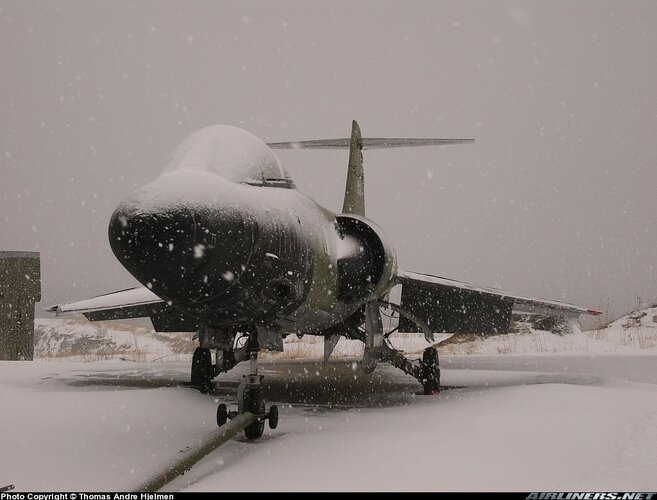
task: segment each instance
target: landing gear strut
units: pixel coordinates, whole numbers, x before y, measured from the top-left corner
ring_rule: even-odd
[[[255,416],[255,420],[248,426],[244,430],[245,435],[248,439],[253,440],[263,436],[266,419],[271,429],[275,429],[278,424],[278,408],[273,404],[267,413],[261,382],[263,376],[257,374],[257,347],[250,352],[250,368],[251,374],[244,377],[238,388],[237,394],[238,400],[238,410],[229,412],[225,404],[220,404],[217,409],[217,425],[222,426],[229,420],[240,414],[249,412]]]
[[[440,372],[438,354],[437,350],[434,346],[428,347],[423,351],[422,360],[411,361],[400,351],[394,348],[390,342],[389,336],[396,331],[398,327],[383,335],[383,342],[379,350],[378,359],[388,362],[419,381],[422,385],[424,394],[429,395],[440,393]],[[377,306],[390,309],[398,314],[406,317],[416,324],[424,333],[426,341],[434,343],[435,339],[430,327],[418,317],[395,304],[380,301]],[[366,322],[365,335],[363,339],[367,353],[368,337],[372,336],[368,330]],[[381,332],[383,328],[381,324],[378,328]],[[376,311],[380,316],[380,310]]]
[[[419,362],[409,360],[404,354],[385,343],[382,352],[381,359],[388,362],[419,381],[422,385],[424,394],[427,395],[437,394],[440,390],[440,370],[437,350],[433,347],[429,347],[424,350],[422,358]]]

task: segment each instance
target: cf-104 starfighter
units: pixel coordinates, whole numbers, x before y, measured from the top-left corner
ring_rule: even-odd
[[[192,357],[191,384],[207,392],[216,376],[250,359],[250,372],[238,389],[238,412],[248,411],[260,417],[244,431],[250,440],[262,435],[266,418],[273,427],[278,419],[275,406],[266,412],[256,357],[261,349],[283,351],[283,339],[290,334],[323,336],[325,361],[341,336],[364,342],[364,353],[359,369],[372,372],[379,361],[389,362],[417,379],[428,395],[440,389],[440,376],[437,352],[433,346],[426,349],[421,360],[411,361],[393,347],[382,323],[381,309],[393,310],[399,317],[399,332],[422,332],[430,343],[437,332],[488,334],[508,332],[512,312],[520,310],[574,317],[599,312],[560,302],[522,297],[492,288],[477,287],[460,281],[398,269],[394,248],[377,224],[365,217],[364,179],[362,149],[468,143],[472,139],[425,139],[363,138],[354,120],[350,138],[267,144],[247,131],[231,126],[210,126],[191,135],[175,151],[163,174],[122,201],[113,213],[109,225],[109,241],[116,258],[144,286],[48,308],[59,315],[81,313],[90,321],[150,317],[156,332],[197,332],[199,344]],[[341,214],[332,213],[299,191],[271,149],[349,149],[345,196]],[[400,303],[390,303],[388,294],[394,285],[401,285]],[[219,406],[216,419],[221,426],[229,415],[224,404]]]

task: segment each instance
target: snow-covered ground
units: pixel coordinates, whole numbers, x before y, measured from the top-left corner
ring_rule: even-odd
[[[420,387],[411,379],[384,365],[371,376],[358,375],[348,362],[337,360],[326,367],[296,360],[263,362],[267,395],[282,406],[280,426],[253,444],[237,437],[204,459],[186,474],[170,483],[164,490],[532,490],[654,490],[657,485],[657,357],[623,354],[579,355],[458,356],[443,358],[443,381],[450,389],[431,397],[416,395]],[[0,362],[0,392],[3,398],[0,465],[0,483],[15,484],[18,490],[107,490],[132,488],[157,465],[215,428],[214,413],[217,401],[232,402],[243,367],[220,378],[220,386],[214,395],[203,395],[183,385],[188,378],[188,363],[105,361],[90,363],[64,361]]]
[[[560,335],[542,332],[442,344],[443,392],[435,396],[420,396],[418,383],[390,366],[382,365],[370,376],[354,371],[352,360],[342,356],[325,365],[305,358],[321,355],[321,342],[288,338],[286,356],[261,361],[267,398],[281,406],[280,426],[253,443],[239,436],[204,459],[191,470],[168,485],[163,490],[379,490],[654,490],[657,486],[657,387],[656,310],[652,308],[618,320],[604,330]],[[116,323],[99,324],[37,320],[38,358],[35,362],[0,362],[0,444],[0,486],[13,483],[18,490],[118,490],[133,488],[156,467],[215,428],[215,411],[218,401],[235,406],[235,390],[247,367],[242,365],[219,377],[216,392],[205,396],[185,385],[189,377],[189,353],[194,344],[189,336],[152,335],[148,328],[128,328]],[[425,341],[416,335],[403,347],[408,353],[421,352]],[[337,354],[347,356],[356,352],[347,342]]]

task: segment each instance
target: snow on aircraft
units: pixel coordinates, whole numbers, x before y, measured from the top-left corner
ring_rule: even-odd
[[[358,124],[354,120],[350,138],[267,144],[248,132],[232,126],[210,126],[191,135],[176,150],[163,175],[130,195],[116,207],[109,224],[109,241],[116,258],[144,286],[47,308],[58,315],[81,313],[90,321],[150,317],[156,332],[197,332],[199,342],[192,359],[191,384],[206,392],[211,389],[215,377],[250,359],[250,372],[238,389],[238,412],[251,412],[259,418],[244,431],[249,440],[262,436],[266,418],[273,429],[279,417],[275,406],[266,413],[264,396],[257,371],[257,355],[261,349],[283,351],[283,338],[290,334],[323,336],[324,357],[327,361],[340,337],[360,340],[365,344],[360,370],[373,371],[380,360],[391,363],[419,381],[428,395],[441,387],[437,351],[433,346],[425,349],[421,360],[413,362],[393,347],[382,323],[381,309],[391,310],[399,315],[399,332],[421,332],[432,343],[436,332],[465,333],[508,333],[512,311],[530,311],[570,317],[599,312],[564,303],[523,297],[454,280],[398,269],[394,248],[377,225],[365,217],[364,179],[362,149],[441,145],[473,142],[469,139],[410,139],[362,138]],[[275,148],[302,149],[349,149],[348,173],[342,214],[333,214],[299,191],[271,150]],[[391,287],[402,285],[399,305],[388,300]],[[223,403],[216,412],[219,426],[231,416]]]

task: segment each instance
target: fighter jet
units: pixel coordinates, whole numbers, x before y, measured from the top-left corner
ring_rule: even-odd
[[[204,128],[181,142],[161,176],[131,194],[117,206],[109,223],[109,242],[115,257],[143,286],[48,308],[59,316],[80,313],[92,321],[148,317],[157,332],[196,332],[199,344],[192,359],[191,384],[206,392],[211,389],[215,377],[250,359],[250,373],[238,388],[238,412],[248,411],[260,417],[244,431],[250,440],[262,436],[265,418],[273,428],[278,418],[275,406],[267,412],[257,367],[258,352],[264,350],[282,351],[287,334],[323,336],[325,361],[329,358],[340,337],[362,341],[365,347],[360,369],[370,373],[380,360],[390,363],[417,379],[427,395],[440,389],[440,373],[436,348],[426,348],[421,359],[413,362],[390,344],[390,331],[384,331],[381,310],[391,310],[399,316],[399,332],[422,332],[429,343],[437,332],[491,334],[508,332],[512,313],[519,310],[571,317],[599,312],[567,303],[523,297],[492,288],[480,287],[451,279],[399,269],[394,248],[379,226],[365,216],[363,149],[470,143],[473,139],[363,138],[358,125],[354,120],[350,138],[274,143],[268,144],[241,128],[220,125]],[[346,187],[342,212],[336,215],[299,191],[272,151],[277,148],[300,149],[349,149]],[[231,415],[223,404],[216,411],[220,426]],[[399,303],[389,301],[391,288],[402,285]]]

